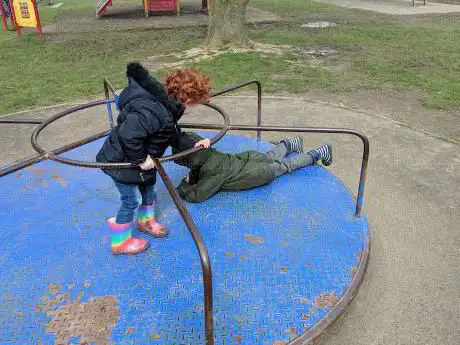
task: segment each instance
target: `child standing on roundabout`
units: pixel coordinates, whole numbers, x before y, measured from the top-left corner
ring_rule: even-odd
[[[121,198],[121,205],[116,216],[108,219],[108,225],[111,231],[111,250],[113,254],[138,254],[149,248],[149,243],[143,239],[132,237],[132,228],[137,208],[137,228],[157,238],[168,236],[167,228],[155,219],[155,208],[156,194],[154,188],[156,181],[156,171],[152,158],[162,157],[167,147],[186,149],[199,146],[209,147],[210,143],[208,139],[196,142],[192,140],[181,131],[177,123],[184,113],[185,108],[209,100],[209,79],[192,70],[187,69],[171,72],[166,75],[165,82],[166,87],[156,79],[139,63],[130,63],[127,67],[128,86],[120,93],[117,106],[120,111],[116,126],[108,136],[98,154],[96,160],[105,163],[131,163],[135,167],[123,169],[108,169],[103,171],[112,178]],[[141,196],[141,204],[138,200],[138,192]]]

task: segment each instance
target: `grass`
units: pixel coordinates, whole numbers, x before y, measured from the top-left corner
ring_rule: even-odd
[[[275,30],[255,33],[253,37],[258,41],[279,44],[289,44],[297,46],[329,46],[337,49],[342,52],[342,59],[350,62],[350,67],[348,71],[335,75],[339,79],[346,76],[347,80],[340,86],[346,90],[347,86],[358,85],[362,88],[375,88],[389,84],[397,88],[405,88],[423,90],[427,95],[426,102],[428,106],[443,108],[448,108],[460,105],[460,45],[455,43],[456,38],[450,31],[413,27],[409,27],[398,24],[376,26],[367,24],[357,26],[319,31],[309,35],[293,26],[289,26]],[[460,30],[455,34],[460,35]],[[337,84],[332,87],[337,88]]]
[[[427,16],[403,18],[340,8],[308,0],[251,0],[252,5],[279,13],[286,20],[271,27],[257,25],[250,28],[250,38],[263,43],[290,45],[297,47],[325,46],[334,48],[339,52],[338,56],[316,60],[287,53],[283,56],[266,56],[260,53],[228,54],[192,65],[211,75],[215,88],[249,79],[258,79],[263,82],[265,90],[272,92],[287,92],[302,93],[314,90],[329,92],[341,92],[359,89],[377,89],[383,86],[421,90],[426,93],[426,105],[446,109],[458,108],[460,104],[460,30],[458,16]],[[205,28],[95,32],[57,40],[49,39],[43,43],[38,41],[33,33],[27,33],[18,40],[12,32],[0,33],[0,58],[4,63],[0,64],[0,114],[26,108],[63,102],[79,98],[90,97],[101,93],[102,78],[107,74],[116,86],[125,85],[124,68],[127,61],[144,59],[150,56],[180,51],[199,45],[205,35]],[[40,11],[42,21],[50,23],[57,15],[70,11],[85,11],[89,16],[94,8],[93,0],[58,0],[65,4],[56,10],[42,4]],[[328,20],[340,24],[336,27],[327,29],[307,30],[299,28],[302,23],[317,20]]]
[[[77,37],[64,43],[40,42],[36,39],[34,34],[28,34],[18,40],[14,36],[10,39],[0,39],[1,51],[0,50],[1,61],[10,61],[10,64],[0,64],[0,90],[1,96],[0,113],[4,113],[36,106],[60,103],[74,99],[94,96],[102,93],[102,81],[104,76],[109,76],[114,85],[120,86],[126,83],[124,76],[126,63],[130,61],[162,52],[166,53],[189,48],[200,43],[205,33],[183,29],[166,32],[178,39],[165,39],[165,32],[156,31],[132,32],[105,32],[98,35],[87,35],[82,39]]]
[[[71,0],[53,0],[52,5],[48,5],[48,0],[43,0],[39,6],[40,22],[44,25],[48,24],[54,21],[56,17],[60,14],[71,11],[79,11],[93,9],[95,8],[94,1],[92,0],[77,0],[79,1]],[[52,8],[53,5],[58,3],[63,3],[63,5],[58,8]]]
[[[405,88],[421,90],[427,94],[426,103],[430,107],[451,108],[460,106],[460,45],[457,38],[460,37],[459,16],[433,16],[431,28],[425,26],[426,16],[415,19],[396,18],[391,16],[361,11],[345,9],[304,0],[292,0],[288,2],[276,0],[253,0],[253,4],[265,8],[271,8],[294,18],[292,23],[274,29],[255,32],[253,36],[255,40],[277,44],[291,44],[297,46],[331,46],[342,51],[343,59],[351,63],[350,70],[336,76],[338,84],[326,86],[326,90],[353,89],[356,85],[360,88],[378,88],[384,85],[391,85],[396,88]],[[304,20],[330,20],[340,25],[334,28],[308,31],[300,29],[299,24]],[[411,24],[407,24],[404,20],[410,20]],[[303,91],[308,91],[308,86]]]
[[[332,88],[336,80],[332,73],[322,69],[294,64],[286,62],[286,57],[281,57],[273,56],[269,58],[259,53],[248,53],[244,54],[231,54],[221,55],[216,58],[210,63],[206,61],[192,65],[201,71],[213,77],[213,86],[217,89],[230,85],[235,84],[240,81],[251,79],[256,79],[260,81],[267,92],[301,92],[306,89],[323,88]]]

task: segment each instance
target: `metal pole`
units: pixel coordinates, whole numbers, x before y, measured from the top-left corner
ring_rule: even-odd
[[[106,107],[107,107],[108,118],[110,125],[112,129],[115,127],[113,118],[112,107],[111,103],[107,103]],[[110,100],[110,94],[109,89],[111,86],[107,78],[104,78],[104,91],[106,100]]]
[[[257,88],[258,95],[257,102],[257,126],[261,126],[262,124],[262,86],[260,82],[256,80],[250,80],[252,81],[248,81],[232,86],[228,87],[222,90],[215,92],[211,94],[211,97],[216,97],[242,88],[249,85],[256,84]],[[261,132],[257,130],[257,140],[261,142]]]
[[[32,134],[31,139],[31,143],[34,149],[39,153],[43,155],[47,158],[64,164],[89,168],[106,169],[112,169],[131,168],[134,166],[130,163],[105,163],[81,161],[58,156],[41,145],[39,138],[42,131],[52,123],[61,118],[82,110],[96,106],[111,103],[113,100],[103,100],[77,106],[52,116],[39,124]],[[229,117],[228,116],[223,109],[211,103],[204,103],[202,104],[217,111],[224,118],[224,123],[217,134],[211,140],[212,145],[219,141],[225,134],[230,123]],[[158,159],[162,162],[179,159],[202,149],[203,148],[198,147],[183,151],[174,155],[164,156]]]
[[[258,98],[257,120],[257,125],[258,127],[262,126],[262,87],[260,82],[258,81],[255,83],[257,84]],[[257,139],[260,143],[261,139],[261,132],[259,129],[257,132]]]
[[[202,267],[204,288],[204,301],[205,323],[205,327],[206,345],[214,345],[213,313],[213,300],[212,275],[211,266],[207,249],[205,245],[202,237],[189,213],[185,207],[172,182],[158,159],[154,159],[155,166],[167,189],[186,225],[195,243],[199,253]]]
[[[2,18],[2,23],[3,31],[7,31],[8,30],[8,26],[6,16],[6,11],[4,9],[3,4],[3,0],[0,0],[0,14]]]
[[[45,120],[31,119],[0,119],[0,123],[9,124],[40,124]]]

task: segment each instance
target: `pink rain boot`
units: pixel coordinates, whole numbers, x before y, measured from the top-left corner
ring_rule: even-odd
[[[107,221],[109,227],[111,231],[111,250],[114,255],[125,254],[132,255],[141,253],[148,249],[149,245],[147,241],[143,239],[133,238],[131,235],[131,230],[132,222],[123,224],[117,224],[114,216]]]
[[[155,216],[154,206],[153,205],[149,206],[140,206],[138,211],[138,215],[137,222],[139,231],[148,233],[157,238],[162,238],[168,236],[169,233],[165,226],[161,224],[156,221]]]

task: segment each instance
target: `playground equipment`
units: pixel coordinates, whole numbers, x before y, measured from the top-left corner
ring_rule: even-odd
[[[4,31],[8,29],[6,18],[8,16],[10,16],[11,24],[13,28],[16,28],[17,35],[20,36],[21,34],[21,28],[30,27],[36,28],[39,39],[43,40],[44,38],[40,21],[37,2],[36,0],[9,0],[8,4],[4,0],[0,0],[0,14],[2,18],[2,25]]]
[[[176,12],[179,16],[180,12],[181,6],[180,0],[143,0],[144,10],[146,16],[148,17],[150,13],[167,12]],[[96,4],[96,17],[99,18],[108,11],[108,7],[112,6],[112,0],[98,0]],[[206,11],[208,7],[208,0],[202,0],[202,7],[203,11]]]
[[[214,93],[218,96],[249,85],[257,84],[258,92],[256,125],[233,125],[225,110],[211,103],[205,104],[222,116],[223,125],[181,123],[182,128],[214,130],[212,145],[229,152],[251,149],[266,150],[272,145],[262,141],[262,132],[324,133],[350,135],[360,138],[363,144],[362,163],[356,200],[345,185],[327,170],[319,166],[310,167],[280,178],[267,186],[236,193],[221,193],[201,204],[183,204],[174,187],[186,172],[184,168],[168,162],[200,149],[198,148],[154,160],[161,179],[157,185],[161,221],[166,221],[172,233],[167,240],[155,241],[146,253],[133,257],[116,257],[102,249],[110,238],[103,219],[115,210],[118,197],[110,180],[96,168],[129,168],[129,164],[103,164],[92,161],[109,130],[52,150],[43,147],[41,133],[54,122],[83,110],[100,106],[111,107],[116,93],[109,81],[104,81],[106,100],[89,103],[64,111],[44,121],[1,119],[0,124],[38,124],[30,140],[38,154],[8,165],[0,170],[0,183],[3,193],[0,208],[0,216],[4,224],[0,232],[1,273],[0,298],[0,344],[92,343],[135,344],[305,344],[314,339],[343,312],[356,293],[365,273],[369,256],[370,240],[367,221],[362,211],[364,188],[369,152],[369,142],[365,135],[352,129],[336,128],[262,126],[262,90],[259,82],[251,81]],[[257,140],[225,133],[240,130],[257,132]],[[193,241],[184,235],[188,228]],[[114,124],[111,110],[108,123]]]
[[[3,31],[9,30],[8,29],[7,17],[8,19],[9,17],[13,26],[14,24],[13,20],[12,22],[11,12],[9,6],[9,2],[5,0],[0,0],[0,15],[2,19],[2,25]]]

